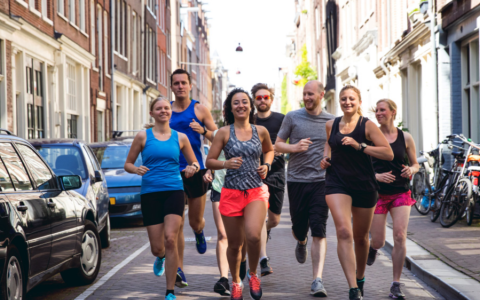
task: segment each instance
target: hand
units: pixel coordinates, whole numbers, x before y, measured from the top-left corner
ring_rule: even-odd
[[[192,121],[189,126],[196,132],[200,134],[203,134],[205,132],[204,127],[203,127],[197,122],[193,119],[192,120]]]
[[[239,169],[241,166],[243,162],[243,159],[240,157],[235,157],[228,160],[226,161],[225,165],[225,169]]]
[[[266,165],[262,165],[257,168],[257,172],[263,180],[264,179],[265,179],[267,175],[268,171],[268,167]]]
[[[392,172],[391,170],[390,172],[382,173],[377,173],[376,176],[377,181],[385,183],[390,183],[394,182],[395,178],[395,175],[391,174]]]
[[[303,139],[298,142],[295,146],[296,146],[296,152],[304,152],[308,150],[310,144],[311,145],[313,142],[309,139],[311,138],[306,138],[308,139]]]
[[[209,183],[213,181],[213,178],[211,170],[208,170],[204,176],[203,175],[203,179],[205,183]]]
[[[194,165],[189,165],[181,172],[185,172],[185,177],[188,178],[192,177],[195,173],[196,173],[197,169]]]
[[[137,169],[135,171],[136,174],[141,176],[145,175],[147,171],[150,171],[147,167],[143,166],[139,166],[141,167],[137,167]]]
[[[350,137],[344,137],[342,140],[342,145],[351,146],[356,150],[359,150],[360,144],[354,139]]]
[[[321,161],[320,165],[323,170],[324,168],[324,170],[331,166],[330,159],[330,157],[324,157]]]
[[[405,178],[410,178],[413,174],[413,173],[410,167],[408,166],[406,166],[402,164],[403,169],[402,170],[401,176]]]

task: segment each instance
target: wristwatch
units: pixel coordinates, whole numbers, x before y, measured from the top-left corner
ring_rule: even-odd
[[[366,143],[362,143],[361,142],[360,147],[358,150],[362,152],[364,152],[364,151],[367,146],[367,144]]]
[[[199,168],[200,167],[196,164],[193,164],[193,165],[196,169],[195,173],[196,172],[198,172]]]
[[[207,130],[205,126],[202,128],[204,128],[204,132],[201,134],[205,136],[207,132]]]
[[[268,163],[263,164],[266,165],[268,168],[269,173],[271,170],[271,165]]]

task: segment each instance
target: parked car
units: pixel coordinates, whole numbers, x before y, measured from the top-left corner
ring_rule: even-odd
[[[0,130],[9,134],[0,134],[0,299],[25,299],[28,291],[41,282],[60,272],[65,282],[73,284],[90,284],[96,279],[101,265],[101,245],[96,216],[96,207],[92,206],[86,198],[73,190],[80,189],[82,185],[82,178],[77,174],[56,175],[45,161],[26,140],[14,136],[6,130]]]
[[[89,145],[92,149],[103,170],[107,184],[110,201],[109,213],[111,218],[126,219],[142,219],[140,195],[141,185],[141,175],[127,173],[124,169],[124,165],[133,139],[124,139],[98,143],[94,143]],[[143,161],[140,154],[134,166],[141,166]]]
[[[106,183],[103,172],[92,150],[84,141],[76,139],[37,139],[39,140],[28,140],[37,150],[57,175],[79,175],[82,179],[82,187],[75,191],[86,197],[90,204],[95,207],[96,214],[95,219],[99,228],[101,241],[103,247],[108,247],[110,243],[109,197]]]

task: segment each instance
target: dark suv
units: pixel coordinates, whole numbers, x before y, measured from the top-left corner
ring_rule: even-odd
[[[0,134],[0,299],[24,299],[27,291],[44,280],[60,272],[65,282],[73,284],[91,284],[98,275],[101,262],[101,244],[95,217],[97,212],[80,193],[69,191],[81,188],[82,180],[78,175],[57,176],[43,159],[26,140],[14,136],[10,134]]]

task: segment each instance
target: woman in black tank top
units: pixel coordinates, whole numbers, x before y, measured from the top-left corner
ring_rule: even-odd
[[[411,207],[415,202],[411,197],[411,193],[409,189],[409,178],[419,170],[419,165],[416,158],[416,153],[414,140],[410,134],[399,129],[394,126],[394,120],[396,115],[397,107],[394,101],[387,99],[382,99],[377,102],[375,112],[377,120],[380,125],[380,129],[390,144],[394,154],[394,161],[389,161],[373,158],[373,163],[376,174],[376,178],[379,183],[379,197],[372,223],[371,232],[372,237],[367,264],[372,265],[376,259],[377,250],[383,247],[385,242],[385,237],[387,213],[390,211],[393,222],[394,250],[392,253],[393,269],[393,282],[391,287],[390,296],[393,298],[400,298],[405,297],[400,288],[400,279],[406,254],[406,236]],[[406,160],[407,156],[411,166],[408,166]]]
[[[364,278],[369,246],[369,240],[368,236],[376,202],[378,186],[370,157],[388,160],[393,160],[393,153],[386,139],[377,126],[361,115],[361,95],[359,90],[352,86],[345,86],[340,93],[340,105],[344,115],[326,123],[326,129],[328,142],[325,146],[324,158],[321,162],[321,168],[327,169],[326,182],[326,200],[334,219],[337,233],[339,259],[350,287],[349,299],[362,299]],[[355,251],[352,245],[355,241]]]

